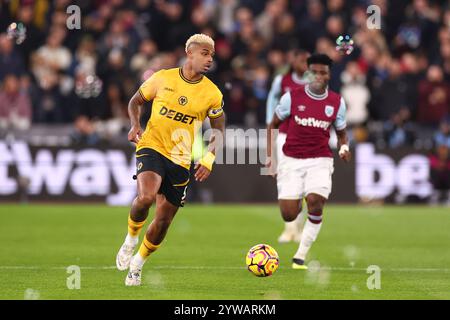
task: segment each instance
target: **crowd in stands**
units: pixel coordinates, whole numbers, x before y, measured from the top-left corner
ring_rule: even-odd
[[[374,141],[380,146],[395,148],[407,145],[423,147],[430,140],[450,147],[447,128],[446,138],[441,137],[450,115],[450,6],[447,0],[194,0],[79,0],[0,0],[0,130],[26,130],[34,124],[73,124],[77,132],[75,141],[99,142],[99,130],[102,136],[112,136],[128,131],[127,103],[149,71],[180,66],[184,58],[184,43],[190,35],[201,32],[212,36],[216,42],[215,64],[209,76],[224,93],[228,126],[251,127],[264,127],[266,98],[274,75],[288,71],[288,52],[298,47],[309,51],[327,53],[335,62],[332,71],[331,89],[341,93],[348,104],[348,124],[354,141]],[[6,31],[11,22],[23,23],[27,30],[27,38],[19,45],[7,36]],[[79,6],[81,15],[81,29],[67,28],[67,7],[73,3]],[[355,42],[355,49],[349,56],[336,50],[336,37],[350,34]],[[381,29],[367,29],[368,5],[377,5],[381,14]]]

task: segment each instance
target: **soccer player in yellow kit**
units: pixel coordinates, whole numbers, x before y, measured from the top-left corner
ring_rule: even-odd
[[[158,71],[145,81],[129,102],[128,110],[131,122],[131,128],[128,134],[128,139],[136,144],[137,182],[137,195],[132,204],[128,219],[128,234],[116,257],[116,265],[119,270],[130,269],[124,283],[128,286],[140,286],[142,268],[149,255],[159,248],[178,209],[184,205],[187,187],[190,179],[189,172],[191,161],[192,146],[196,130],[201,129],[201,124],[208,116],[212,128],[218,130],[223,134],[225,125],[225,118],[223,110],[223,97],[216,85],[203,75],[212,66],[214,51],[214,42],[208,35],[196,34],[187,39],[185,50],[188,58],[182,67]],[[208,147],[208,152],[195,166],[195,179],[201,182],[207,179],[211,172],[215,156],[215,135],[213,134]],[[137,246],[139,233],[146,221],[152,203],[156,203],[155,217],[149,226],[138,252],[133,256],[134,251]],[[144,132],[139,123],[141,105],[153,99],[152,113]]]

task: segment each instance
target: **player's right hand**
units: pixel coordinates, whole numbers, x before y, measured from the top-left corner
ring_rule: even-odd
[[[132,126],[128,134],[128,139],[129,141],[137,144],[141,138],[142,134],[142,128],[139,126]]]

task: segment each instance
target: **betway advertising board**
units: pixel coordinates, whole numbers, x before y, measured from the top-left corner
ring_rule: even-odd
[[[35,147],[21,141],[11,142],[0,141],[0,202],[28,201],[33,202],[102,202],[112,205],[129,205],[136,194],[136,182],[131,178],[135,173],[135,160],[133,148],[79,148]],[[333,177],[333,190],[329,202],[355,202],[362,198],[368,200],[382,200],[393,201],[397,198],[415,197],[421,199],[427,198],[433,192],[429,180],[429,165],[426,153],[410,149],[378,150],[371,144],[359,144],[353,148],[354,160],[347,165],[335,158],[335,169]],[[276,182],[272,177],[261,175],[261,164],[248,164],[244,161],[239,161],[240,164],[216,164],[209,179],[206,183],[196,185],[197,189],[207,190],[212,196],[212,202],[240,202],[245,203],[266,202],[277,202]],[[228,159],[230,150],[226,149]]]

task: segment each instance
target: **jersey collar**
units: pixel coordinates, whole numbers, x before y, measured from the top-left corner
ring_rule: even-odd
[[[202,82],[203,76],[199,79],[195,81],[187,80],[189,79],[185,78],[182,72],[182,68],[180,66],[179,70],[179,74],[182,79],[186,82],[190,84],[196,84],[200,82],[201,80]]]
[[[294,70],[291,74],[291,78],[293,82],[299,85],[302,85],[306,83],[305,79],[304,78],[299,76]]]
[[[305,88],[305,93],[311,98],[315,100],[323,100],[327,98],[328,96],[328,87],[326,90],[324,94],[320,95],[315,94],[310,91],[309,86],[310,85],[306,85]]]

